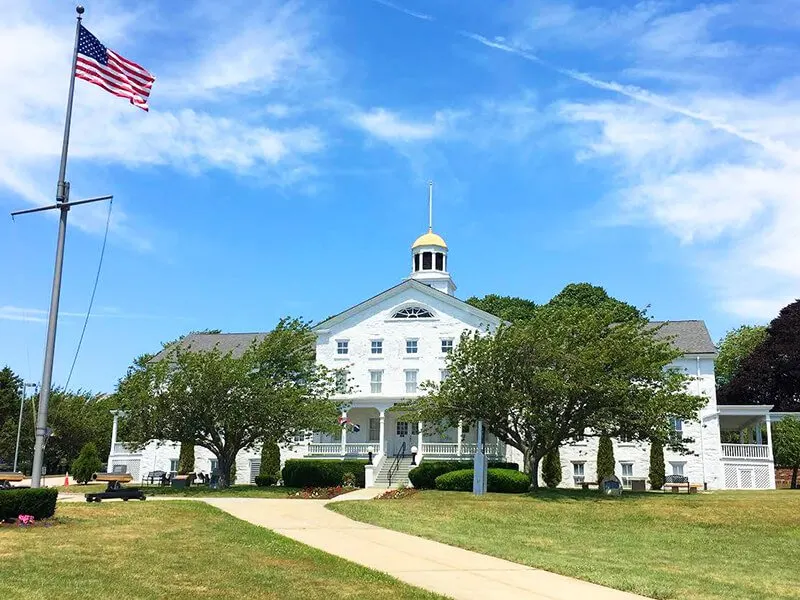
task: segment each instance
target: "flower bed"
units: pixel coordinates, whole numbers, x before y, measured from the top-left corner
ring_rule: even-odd
[[[408,487],[400,487],[402,488],[388,490],[376,498],[379,500],[383,500],[402,499],[415,495],[420,491],[416,489]]]
[[[290,494],[289,498],[314,499],[330,499],[354,490],[356,488],[350,487],[335,486],[331,487],[307,487],[297,492]]]

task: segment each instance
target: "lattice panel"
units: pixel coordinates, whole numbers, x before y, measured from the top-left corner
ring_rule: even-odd
[[[756,468],[754,475],[755,483],[755,487],[761,489],[769,488],[771,484],[770,477],[769,467],[765,466],[760,466]]]
[[[123,465],[127,466],[127,473],[129,473],[134,481],[139,481],[140,475],[140,469],[141,459],[114,459],[113,462],[114,466]]]
[[[729,489],[738,489],[738,471],[736,466],[730,465],[725,465],[725,487]]]

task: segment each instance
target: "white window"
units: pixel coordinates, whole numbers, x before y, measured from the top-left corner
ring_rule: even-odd
[[[409,319],[432,318],[433,316],[431,312],[425,308],[413,306],[414,307],[408,307],[401,309],[394,313],[393,318],[404,319]]]
[[[370,372],[370,389],[371,393],[376,394],[382,393],[382,382],[383,370],[374,370]]]
[[[210,459],[210,471],[213,473],[218,472],[218,460],[216,459]]]
[[[170,459],[170,472],[177,472],[178,470],[179,463],[179,459]]]
[[[682,441],[683,437],[683,422],[681,419],[672,417],[671,422],[672,420],[672,432],[671,437],[673,442],[678,442]]]
[[[379,442],[380,434],[380,418],[374,417],[376,418],[369,418],[368,442]]]
[[[405,370],[405,383],[406,393],[417,393],[417,380],[418,370]]]
[[[418,436],[420,431],[419,426],[419,422],[412,422],[411,427],[411,435],[414,436]]]
[[[620,435],[619,438],[619,443],[622,444],[633,444],[633,440],[630,436],[626,435]]]
[[[383,340],[371,340],[371,355],[378,355],[382,354],[383,346],[382,347]]]
[[[442,382],[446,381],[449,377],[449,370],[447,369],[440,369],[440,381]]]
[[[349,340],[337,340],[337,355],[348,355],[349,351]]]
[[[397,436],[402,437],[407,437],[409,430],[409,422],[399,421],[396,424],[396,432]]]
[[[672,470],[672,475],[680,476],[684,476],[684,468],[685,462],[671,462]]]
[[[441,342],[441,351],[444,353],[448,353],[452,352],[453,348],[453,340],[451,339],[442,339]]]
[[[623,487],[630,487],[630,480],[633,476],[633,462],[621,462],[621,467],[622,476],[621,478]]]
[[[293,441],[296,443],[301,443],[305,441],[306,439],[306,433],[301,431],[302,432],[298,432],[293,435]]]
[[[414,339],[406,339],[406,354],[418,354],[418,340]]]
[[[585,479],[584,462],[573,462],[573,473],[574,485],[577,486],[581,485]]]

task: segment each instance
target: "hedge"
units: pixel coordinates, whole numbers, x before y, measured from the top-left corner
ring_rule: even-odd
[[[523,493],[529,490],[530,478],[527,474],[507,469],[492,468],[487,470],[487,491],[499,493]],[[452,471],[439,476],[435,480],[436,489],[451,491],[472,491],[473,487],[474,469],[463,469],[456,471]]]
[[[254,479],[256,486],[261,487],[273,486],[278,483],[278,478],[274,475],[257,475]]]
[[[358,487],[365,487],[364,465],[368,464],[366,460],[337,460],[289,459],[282,470],[282,477],[285,487],[326,487],[342,485],[344,473],[354,473]]]
[[[441,461],[430,460],[423,461],[420,465],[409,472],[409,479],[414,487],[418,489],[433,489],[436,487],[435,482],[436,478],[441,475],[450,472],[468,468],[472,465],[472,461]],[[489,468],[494,469],[518,470],[519,466],[515,463],[495,461],[488,462]]]
[[[52,488],[35,488],[33,489],[20,489],[0,490],[0,520],[16,519],[20,515],[31,515],[37,519],[48,518],[54,516],[58,491]]]

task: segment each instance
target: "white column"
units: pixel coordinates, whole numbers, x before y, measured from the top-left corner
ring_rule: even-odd
[[[740,444],[745,444],[745,432],[744,430],[740,430]]]
[[[119,413],[115,411],[112,411],[113,416],[113,420],[110,451],[107,466],[107,472],[109,473],[113,472],[113,459],[112,457],[114,453],[117,440],[118,429],[118,425]]]
[[[383,456],[386,452],[385,445],[385,410],[381,409],[379,412],[379,454]]]
[[[771,461],[769,465],[770,469],[770,478],[771,488],[775,490],[776,484],[772,441],[771,420],[771,416],[768,412],[765,416],[767,435],[768,456]]]
[[[419,421],[418,424],[418,437],[417,441],[418,457],[422,455],[423,441],[423,422]]]
[[[460,457],[462,453],[462,448],[463,426],[463,422],[460,418],[458,422],[457,435],[457,456]]]
[[[756,444],[762,445],[761,444],[763,443],[761,426],[760,422],[755,430]]]
[[[340,452],[343,457],[346,453],[346,448],[347,430],[346,423],[343,422],[343,425],[341,431],[341,448]],[[347,416],[347,412],[342,410],[342,415],[343,421]]]

